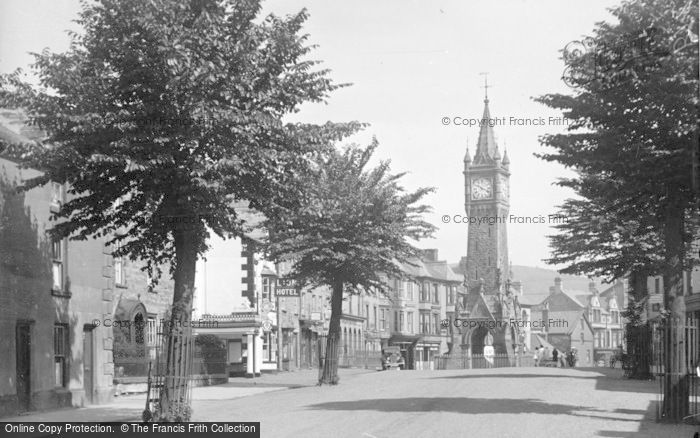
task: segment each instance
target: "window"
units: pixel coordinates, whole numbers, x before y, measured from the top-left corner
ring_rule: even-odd
[[[67,326],[62,324],[56,324],[54,327],[54,360],[55,382],[55,387],[65,387],[67,382],[66,375],[67,377],[67,344],[68,346],[67,337]]]
[[[693,293],[692,284],[692,272],[688,270],[685,274],[686,278],[685,277],[686,291],[687,294],[691,294]]]
[[[149,358],[152,360],[156,360],[156,350],[155,350],[157,338],[158,331],[157,330],[157,319],[155,315],[149,315],[147,319],[146,332],[146,345],[148,349]]]
[[[582,331],[580,334],[580,339],[581,343],[584,343],[585,341],[585,333]]]
[[[269,363],[273,363],[277,361],[276,354],[276,338],[272,332],[265,332],[263,338],[263,362]]]
[[[439,290],[438,285],[439,284],[435,283],[433,285],[433,302],[435,303],[439,303]]]
[[[619,322],[619,312],[617,311],[612,311],[611,315],[612,319],[612,323],[618,324]]]
[[[453,286],[449,286],[448,289],[447,300],[447,304],[450,305],[454,305],[455,293],[455,287]]]
[[[603,333],[600,331],[596,331],[595,333],[594,346],[596,348],[601,348],[604,346],[603,343],[604,342]]]
[[[52,289],[59,292],[64,290],[64,271],[63,256],[63,240],[53,240],[51,250],[52,262],[52,278],[53,280]]]
[[[654,288],[655,290],[655,294],[659,294],[661,292],[660,279],[661,278],[655,278],[655,284]]]
[[[440,333],[439,316],[438,314],[433,314],[433,333],[438,334]]]
[[[377,315],[377,308],[375,305],[373,308],[373,313],[372,328],[377,328],[377,320],[378,322]]]
[[[63,192],[63,188],[62,184],[55,182],[51,182],[51,202],[52,210],[55,211],[61,207],[64,201]]]
[[[124,262],[123,257],[119,256],[114,256],[114,270],[115,284],[123,287],[126,285],[124,267]],[[122,247],[121,242],[116,242],[114,246],[114,252],[118,252]]]
[[[414,283],[409,281],[406,286],[407,295],[407,299],[409,300],[413,300],[414,298]]]
[[[414,319],[414,313],[412,312],[408,312],[407,315],[407,331],[410,333],[414,333],[414,323],[413,325]]]
[[[422,283],[420,286],[420,300],[421,302],[425,302],[429,300],[427,298],[428,292],[428,286],[426,283]]]
[[[369,327],[370,321],[370,317],[369,304],[366,304],[365,307],[365,315],[364,313],[365,321],[365,326],[368,327]]]
[[[405,329],[405,312],[400,312],[400,330],[402,333]]]
[[[380,318],[381,316],[380,325],[380,329],[382,330],[386,330],[387,328],[386,313],[386,309],[380,309]]]
[[[398,332],[399,330],[399,325],[398,312],[395,311],[394,314],[394,331]]]
[[[421,313],[419,314],[420,322],[419,320],[420,326],[420,332],[423,334],[428,334],[429,332],[429,314],[425,313]]]
[[[148,292],[155,293],[157,293],[157,289],[156,291],[155,287],[157,284],[154,277],[147,273],[146,276],[146,283]]]
[[[271,278],[267,276],[263,276],[262,281],[262,298],[265,299],[271,299],[272,286],[272,282]]]

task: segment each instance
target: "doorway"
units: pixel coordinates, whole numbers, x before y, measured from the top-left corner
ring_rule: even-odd
[[[83,329],[83,387],[85,394],[85,402],[90,404],[94,403],[93,397],[94,393],[94,326],[90,325],[85,325]]]
[[[20,412],[30,411],[31,405],[31,323],[27,322],[18,322],[16,328],[16,390],[18,402],[18,408]]]

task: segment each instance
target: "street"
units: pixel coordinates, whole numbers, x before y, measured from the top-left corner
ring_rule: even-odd
[[[378,371],[359,369],[340,369],[341,382],[337,387],[316,387],[317,370],[287,373],[267,374],[255,379],[233,378],[225,385],[195,388],[193,392],[193,421],[223,422],[260,421],[262,437],[362,437],[366,438],[411,437],[526,437],[531,436],[574,437],[692,437],[698,427],[655,423],[656,383],[623,379],[621,369],[497,368],[499,369],[435,371]],[[140,421],[144,394],[118,397],[113,404],[24,415],[3,421],[37,422],[42,421]]]
[[[198,400],[194,402],[194,421],[261,421],[262,436],[267,437],[516,437],[539,436],[566,437],[677,437],[691,437],[696,427],[654,424],[655,383],[622,380],[621,370],[589,370],[545,368],[502,368],[487,370],[421,371],[376,372],[356,375],[343,379],[337,387],[306,387],[280,392],[271,392],[223,402],[219,400]]]

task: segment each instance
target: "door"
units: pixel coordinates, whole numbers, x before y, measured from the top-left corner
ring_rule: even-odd
[[[94,354],[93,341],[94,327],[86,325],[83,330],[83,386],[85,393],[85,401],[88,403],[93,403],[94,383]]]
[[[16,327],[16,383],[18,403],[18,407],[21,412],[27,411],[31,409],[31,325],[28,323],[18,323]]]

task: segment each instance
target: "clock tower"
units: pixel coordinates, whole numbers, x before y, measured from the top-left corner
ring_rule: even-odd
[[[468,147],[464,159],[465,207],[468,224],[467,256],[462,268],[467,292],[461,296],[458,312],[461,318],[470,321],[469,328],[460,329],[462,350],[468,355],[481,355],[485,358],[491,353],[507,355],[509,361],[517,363],[516,353],[522,350],[523,336],[517,322],[521,311],[518,298],[511,285],[507,237],[507,225],[509,217],[509,161],[506,150],[501,154],[492,128],[498,119],[491,118],[487,93],[484,100],[484,108],[476,150],[472,158]]]
[[[487,95],[484,101],[484,108],[476,150],[472,159],[468,147],[464,158],[465,204],[466,215],[469,219],[466,268],[466,280],[470,289],[481,288],[481,292],[487,294],[495,294],[502,290],[509,276],[509,267],[507,237],[507,227],[509,207],[509,160],[506,152],[501,156],[493,131],[493,125],[496,119],[491,119]]]

